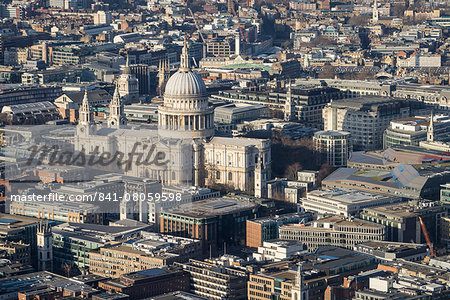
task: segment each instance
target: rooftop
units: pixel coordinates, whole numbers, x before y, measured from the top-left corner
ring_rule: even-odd
[[[387,196],[373,193],[359,191],[357,190],[341,188],[330,188],[328,189],[314,190],[308,193],[308,196],[322,197],[342,202],[343,203],[352,204],[368,202],[376,200],[391,198]]]
[[[250,210],[256,207],[256,204],[251,203],[251,202],[239,199],[225,198],[211,198],[203,200],[182,204],[173,208],[166,210],[166,213],[170,214],[181,215],[189,217],[198,218],[204,218],[213,217],[219,215],[224,215],[229,214],[240,211]]]

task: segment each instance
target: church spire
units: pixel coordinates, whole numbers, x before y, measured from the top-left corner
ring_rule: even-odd
[[[116,86],[114,94],[112,99],[110,103],[109,110],[110,110],[107,122],[108,123],[108,127],[116,128],[120,128],[121,126],[126,125],[127,121],[124,112],[124,107],[119,92],[118,84],[116,82]]]
[[[434,129],[434,120],[433,111],[431,111],[431,113],[429,121],[429,125],[427,131],[427,141],[429,142],[433,142],[435,138]]]
[[[93,115],[92,109],[89,103],[88,94],[86,89],[85,92],[82,102],[79,112],[79,121],[80,125],[82,123],[88,125],[94,124]]]
[[[184,44],[180,58],[180,70],[185,71],[189,71],[190,69],[190,58],[188,52],[187,41],[185,37],[184,40]]]

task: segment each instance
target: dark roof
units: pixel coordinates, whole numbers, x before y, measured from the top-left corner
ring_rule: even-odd
[[[102,89],[98,90],[92,90],[87,92],[88,96],[89,101],[102,101],[106,100],[111,101],[112,97],[109,93]],[[73,102],[77,103],[81,103],[84,97],[84,92],[71,92],[69,93],[65,93],[64,95],[71,99]]]

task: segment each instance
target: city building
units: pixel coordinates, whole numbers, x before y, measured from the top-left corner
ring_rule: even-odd
[[[339,130],[349,132],[351,135],[354,150],[372,150],[381,149],[383,145],[383,132],[389,125],[390,121],[409,117],[419,112],[424,107],[418,102],[388,98],[384,98],[379,96],[361,96],[363,97],[351,98],[343,100],[333,101],[323,108],[323,112],[324,130]]]
[[[254,252],[253,255],[254,258],[259,261],[280,261],[291,257],[298,254],[304,250],[306,250],[302,243],[296,241],[288,240],[290,241],[284,240],[278,240],[274,240],[264,241],[262,246],[259,246],[257,252]]]
[[[48,101],[44,101],[42,102],[32,103],[12,105],[6,105],[2,107],[1,113],[6,115],[7,121],[14,125],[35,124],[43,124],[49,121],[61,119],[60,113],[57,108],[54,104]]]
[[[429,140],[428,135],[428,129],[430,126],[430,118],[420,117],[412,117],[410,118],[391,121],[390,126],[384,131],[383,142],[385,149],[395,145],[410,145],[419,146],[420,142]],[[441,115],[443,116],[433,116],[433,136],[432,141],[446,141],[450,140],[449,131],[450,117]]]
[[[352,142],[351,135],[349,132],[329,130],[330,131],[319,131],[314,134],[313,141],[314,145],[314,149],[319,155],[320,162],[327,162],[330,166],[337,167],[342,167],[347,165],[347,160],[352,152]]]
[[[149,268],[144,270],[136,272],[121,275],[119,278],[98,282],[99,287],[108,292],[121,293],[129,296],[129,299],[147,299],[154,296],[177,291],[189,291],[190,287],[190,281],[189,274],[186,272],[176,268]]]
[[[31,249],[31,264],[35,267],[37,267],[37,233],[39,224],[39,220],[32,218],[7,214],[0,214],[0,240],[7,242],[21,243],[29,245]]]
[[[273,240],[279,238],[279,228],[281,225],[295,223],[306,223],[312,220],[312,215],[307,213],[295,213],[289,214],[279,215],[248,220],[246,222],[246,246],[248,247],[257,248],[263,245],[265,241]]]
[[[339,168],[322,181],[322,186],[329,188],[347,188],[374,193],[414,199],[422,199],[439,200],[439,186],[449,181],[450,176],[448,169],[445,165],[433,164],[426,161],[423,164],[422,161],[416,164],[397,164],[391,168],[372,169],[356,168]]]
[[[141,239],[136,239],[123,243],[115,245],[108,245],[90,253],[89,258],[89,272],[95,274],[107,277],[118,278],[124,274],[146,270],[148,269],[162,267],[171,265],[175,262],[183,262],[196,257],[202,252],[201,244],[199,240],[185,238],[146,232],[141,232]]]
[[[307,193],[306,198],[301,198],[301,206],[304,210],[316,212],[320,214],[330,214],[348,217],[349,216],[355,216],[364,208],[369,207],[378,206],[400,202],[402,201],[402,197],[395,197],[386,195],[382,195],[368,192],[364,192],[348,188],[325,188],[323,189],[314,190]]]
[[[245,271],[229,266],[223,266],[210,262],[190,259],[188,263],[176,263],[175,265],[181,267],[184,271],[189,273],[191,285],[190,286],[190,293],[210,299],[237,299],[247,299],[247,287],[246,289],[248,275]]]
[[[132,227],[112,226],[92,224],[85,224],[65,223],[52,228],[53,267],[55,272],[70,276],[86,273],[89,269],[90,258],[90,252],[98,249],[108,244],[139,235],[141,231],[145,230],[149,227],[145,225]]]
[[[267,107],[263,105],[236,104],[233,103],[220,106],[215,108],[214,113],[214,122],[222,124],[234,124],[241,123],[245,121],[257,119],[263,117],[269,117],[269,112]]]
[[[218,248],[225,244],[230,245],[245,245],[246,221],[257,217],[258,205],[252,203],[247,200],[236,198],[213,198],[187,203],[165,210],[160,213],[160,226],[159,231],[162,233],[191,238],[201,240],[202,244],[203,253],[217,253]]]
[[[24,104],[47,101],[55,99],[61,95],[62,91],[61,87],[53,86],[34,86],[11,85],[0,88],[0,108],[3,108],[3,106],[10,105]]]
[[[436,205],[432,202],[411,201],[411,202],[368,208],[363,209],[360,215],[361,219],[378,224],[383,224],[386,229],[386,240],[396,242],[412,242],[420,244],[426,242],[423,230],[421,229],[419,217],[421,217],[427,230],[429,237],[434,244],[440,244],[441,222],[442,218],[446,216],[446,212],[444,207]]]
[[[291,120],[299,121],[309,127],[323,129],[323,124],[322,109],[332,100],[342,99],[346,97],[344,93],[335,88],[323,87],[310,87],[301,85],[299,86],[291,86],[291,93],[286,89],[265,90],[256,92],[249,92],[244,90],[228,91],[222,91],[217,94],[210,96],[214,99],[222,100],[235,103],[244,103],[256,105],[263,105],[267,107],[276,114],[283,118],[288,103],[292,104],[291,115]]]
[[[385,240],[385,226],[380,224],[376,224],[352,217],[348,218],[335,216],[320,218],[315,221],[310,222],[306,224],[288,224],[279,227],[279,238],[285,240],[295,240],[299,241],[307,246],[309,252],[313,252],[318,246],[334,246],[352,249],[357,244],[363,241],[368,241],[372,240],[381,241]]]
[[[424,244],[406,243],[392,242],[386,241],[367,241],[355,245],[354,250],[358,252],[367,254],[375,257],[381,262],[391,261],[399,259],[403,259],[403,260],[420,262],[429,255],[429,251],[428,247]]]
[[[447,184],[441,185],[440,194],[440,202],[446,207],[448,212],[449,212],[450,208],[450,185],[448,182]]]

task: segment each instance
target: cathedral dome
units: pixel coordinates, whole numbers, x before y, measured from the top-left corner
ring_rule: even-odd
[[[171,76],[166,85],[165,90],[164,97],[202,97],[206,96],[206,87],[204,82],[202,78],[196,72],[180,70]]]

